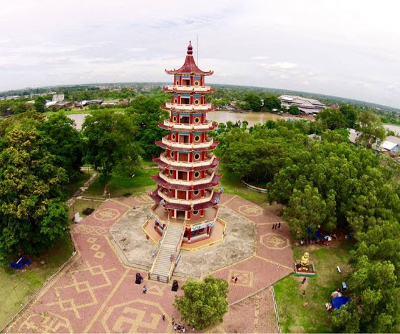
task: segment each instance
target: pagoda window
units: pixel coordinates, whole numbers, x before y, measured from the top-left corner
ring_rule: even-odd
[[[201,136],[199,135],[195,135],[194,138],[194,142],[200,142],[201,138]]]
[[[190,104],[190,98],[185,98],[181,97],[181,104]]]
[[[199,214],[199,211],[197,210],[193,210],[193,215],[195,216]]]
[[[193,190],[193,194],[194,196],[198,196],[199,194],[199,190],[195,190],[194,192]]]
[[[181,122],[180,123],[190,124],[189,123],[189,117],[187,116],[182,116],[181,118]]]
[[[194,160],[199,160],[201,156],[200,153],[195,153],[194,156]]]
[[[172,121],[175,122],[177,121],[177,117],[175,115],[172,117]]]
[[[181,180],[187,180],[187,173],[182,171],[178,171],[178,179]]]
[[[202,174],[198,171],[197,170],[194,174],[194,178],[196,178],[196,179],[200,177],[201,175]]]
[[[177,211],[177,218],[180,219],[185,219],[185,211]]]
[[[195,80],[194,82],[194,86],[200,86],[200,81],[199,80]]]
[[[178,191],[177,198],[182,200],[186,200],[186,191]]]
[[[182,85],[186,86],[190,86],[190,79],[183,79],[182,81]]]
[[[196,105],[199,105],[200,101],[197,97],[194,101],[195,106]]]
[[[186,153],[180,153],[179,157],[179,161],[186,162],[188,162],[188,154]]]
[[[201,120],[200,121],[200,117],[195,117],[194,120],[194,124],[199,124]]]

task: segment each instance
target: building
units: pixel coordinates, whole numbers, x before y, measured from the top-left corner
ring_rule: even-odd
[[[184,65],[177,70],[166,71],[167,74],[175,75],[173,84],[163,87],[165,91],[171,94],[171,102],[167,102],[162,108],[169,111],[170,117],[158,126],[169,131],[168,135],[155,143],[166,151],[158,158],[153,160],[159,165],[159,173],[151,177],[157,182],[158,187],[150,196],[156,203],[152,210],[153,214],[157,217],[156,226],[162,231],[171,219],[186,226],[182,242],[193,242],[207,237],[212,233],[212,229],[217,217],[219,199],[222,191],[214,191],[214,187],[219,183],[220,175],[214,171],[220,160],[214,156],[213,151],[218,143],[208,137],[207,133],[215,128],[216,124],[207,119],[207,112],[213,111],[214,107],[210,103],[206,103],[206,95],[212,92],[211,87],[205,85],[205,76],[213,75],[212,71],[204,72],[198,68],[193,57],[191,44],[189,44]]]
[[[206,95],[213,91],[210,86],[205,86],[205,77],[212,75],[213,71],[203,71],[198,68],[195,62],[191,43],[189,43],[184,64],[178,69],[166,70],[167,74],[173,75],[173,83],[164,87],[164,91],[171,95],[171,101],[161,107],[169,112],[169,118],[158,126],[168,131],[168,135],[155,143],[165,150],[158,158],[153,159],[159,167],[158,175],[153,175],[152,179],[157,183],[157,190],[148,193],[155,203],[151,210],[154,221],[154,229],[162,236],[164,248],[169,244],[175,245],[170,259],[177,257],[181,244],[189,244],[209,238],[217,221],[218,209],[222,189],[215,189],[219,183],[220,175],[215,172],[220,160],[212,153],[219,143],[208,137],[207,133],[218,125],[207,119],[207,113],[215,110],[211,103],[206,103]],[[150,277],[159,280],[163,275],[161,267],[157,269],[156,260],[150,272]]]
[[[300,96],[282,95],[278,98],[281,100],[281,105],[286,107],[287,108],[288,108],[293,105],[298,107],[301,113],[307,115],[314,115],[318,114],[321,110],[325,108],[325,105],[319,101],[314,99],[299,97]]]

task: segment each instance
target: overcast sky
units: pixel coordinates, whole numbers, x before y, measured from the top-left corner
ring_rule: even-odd
[[[357,99],[400,108],[400,1],[316,0],[288,0],[230,1],[219,0],[179,1],[151,0],[147,1],[127,0],[71,0],[67,1],[31,0],[2,0],[0,14],[0,91],[30,87],[56,85],[113,82],[172,81],[172,77],[165,74],[164,69],[179,68],[183,63],[188,42],[192,41],[195,56],[202,70],[215,70],[214,75],[208,78],[208,83],[246,85],[304,91]]]

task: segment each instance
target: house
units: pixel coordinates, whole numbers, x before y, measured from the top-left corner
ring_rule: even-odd
[[[380,146],[380,151],[389,155],[392,156],[399,152],[400,148],[399,149],[400,142],[400,138],[398,137],[392,136],[388,136],[382,143]]]
[[[309,98],[305,98],[297,96],[287,95],[282,95],[278,97],[281,101],[281,105],[286,107],[287,108],[288,108],[293,105],[298,107],[301,113],[307,115],[314,115],[318,114],[321,110],[325,108],[325,105],[319,101],[314,99]]]

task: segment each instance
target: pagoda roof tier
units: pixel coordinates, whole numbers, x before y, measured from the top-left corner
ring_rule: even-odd
[[[162,109],[170,111],[184,112],[189,113],[207,112],[215,110],[215,107],[210,103],[196,105],[192,104],[180,104],[169,102],[165,102],[165,106],[161,106]]]
[[[174,85],[168,85],[163,87],[164,92],[175,93],[197,93],[206,94],[214,92],[214,89],[209,86],[194,86]]]
[[[190,41],[187,49],[187,53],[184,64],[181,68],[172,70],[166,70],[164,71],[168,74],[197,74],[207,76],[211,75],[215,72],[211,71],[206,72],[199,69],[196,64],[193,55],[193,48],[191,44],[191,42]]]
[[[195,131],[210,131],[214,129],[218,124],[211,121],[207,121],[206,123],[196,124],[184,124],[171,122],[167,120],[166,119],[163,123],[159,123],[158,126],[163,129],[168,130],[177,130],[194,132]]]
[[[158,204],[160,204],[161,200],[164,200],[164,204],[161,204],[167,209],[174,209],[182,211],[186,211],[206,209],[211,207],[215,207],[220,202],[220,198],[222,194],[222,191],[215,192],[206,200],[200,203],[195,203],[192,201],[185,201],[181,200],[181,201],[176,200],[176,202],[168,202],[168,199],[165,199],[159,195],[158,190],[152,192],[148,192],[148,195]],[[191,204],[185,203],[183,202],[191,202]]]
[[[153,158],[153,161],[163,168],[167,168],[179,171],[198,171],[211,169],[215,168],[219,164],[220,158],[214,157],[205,161],[199,162],[192,162],[194,163],[186,162],[172,161],[162,155],[158,158]]]
[[[216,148],[219,143],[220,142],[214,141],[212,139],[206,142],[201,143],[197,143],[187,144],[177,142],[173,142],[165,138],[162,138],[162,141],[156,141],[155,144],[160,147],[164,149],[168,149],[176,151],[191,152],[195,151],[198,152],[212,150]]]
[[[169,179],[162,175],[159,174],[155,175],[151,175],[151,178],[159,185],[164,188],[169,189],[174,189],[190,191],[195,190],[199,190],[212,188],[218,184],[222,174],[215,174],[207,180],[203,180],[207,183],[197,183],[189,181],[185,182],[178,183],[174,183],[171,181],[180,182],[177,180],[171,179],[170,178],[171,182],[169,182],[165,179]]]

